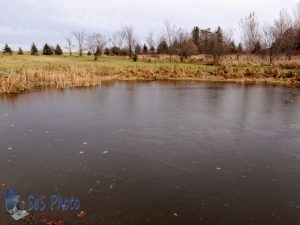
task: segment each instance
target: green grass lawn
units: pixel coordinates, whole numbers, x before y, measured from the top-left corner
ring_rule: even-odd
[[[172,66],[176,65],[182,67],[197,68],[204,65],[187,63],[173,62],[149,62],[141,60],[134,62],[127,57],[109,56],[100,56],[96,62],[93,56],[89,56],[85,55],[81,57],[76,55],[72,56],[46,56],[42,55],[36,56],[32,56],[27,53],[24,55],[0,56],[0,71],[4,71],[8,72],[13,71],[21,67],[26,66],[30,67],[53,66],[57,66],[61,65],[63,66],[74,65],[91,67],[96,66],[124,67],[131,66],[135,66],[148,68],[152,69],[156,67],[167,66]]]

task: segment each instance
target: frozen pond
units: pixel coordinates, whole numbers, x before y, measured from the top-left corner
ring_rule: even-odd
[[[132,225],[188,225],[285,224],[300,224],[300,89],[274,86],[186,82],[117,82],[103,85],[97,88],[68,89],[64,90],[49,89],[22,94],[16,97],[0,97],[0,195],[2,200],[8,187],[14,188],[26,201],[28,194],[43,194],[60,193],[64,196],[77,196],[81,202],[80,208],[86,212],[86,216],[80,220],[77,216],[78,212],[46,210],[37,214],[65,220],[65,224]],[[0,224],[23,224],[14,221],[5,213],[4,200],[0,205]]]

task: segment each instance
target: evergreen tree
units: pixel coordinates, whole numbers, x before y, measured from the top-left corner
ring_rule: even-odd
[[[19,47],[18,54],[19,55],[23,55],[23,51],[21,47]]]
[[[159,44],[157,48],[157,52],[160,54],[167,54],[169,49],[166,41],[164,40],[162,40]]]
[[[218,64],[221,56],[222,56],[224,52],[224,48],[223,33],[221,28],[220,25],[215,33],[214,33],[211,45],[213,55],[214,59],[214,64]]]
[[[237,52],[239,53],[242,53],[243,50],[242,45],[240,42],[237,48]]]
[[[55,55],[62,55],[63,53],[63,52],[60,46],[59,45],[58,43],[54,51],[55,53]]]
[[[146,54],[148,53],[148,48],[146,44],[144,44],[143,49],[143,53]]]
[[[200,30],[198,26],[197,26],[193,28],[192,33],[192,40],[196,46],[199,52],[200,52]]]
[[[43,51],[43,55],[53,55],[53,51],[51,47],[46,43],[44,46]]]
[[[222,47],[223,43],[223,32],[220,26],[219,26],[216,32],[217,36],[217,40],[219,47]]]
[[[150,52],[153,53],[155,52],[155,48],[152,44],[150,47]]]
[[[10,47],[9,48],[8,44],[5,44],[3,51],[3,54],[6,55],[12,55],[12,51]]]
[[[88,56],[91,56],[91,52],[89,50],[87,53]]]
[[[33,43],[31,47],[31,55],[38,55],[38,50],[35,44]]]
[[[231,43],[230,41],[229,52],[231,54],[236,54],[237,50],[237,48],[234,41],[232,41]]]

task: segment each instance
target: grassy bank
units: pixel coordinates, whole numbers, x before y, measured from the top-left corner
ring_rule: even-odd
[[[12,56],[0,56],[0,94],[12,93],[16,93],[38,87],[51,87],[62,88],[84,86],[93,86],[100,85],[102,81],[109,80],[192,80],[215,81],[233,81],[242,82],[246,81],[265,82],[272,82],[290,84],[300,84],[300,67],[296,61],[290,62],[278,61],[278,63],[272,66],[253,60],[251,61],[243,59],[236,61],[232,58],[225,59],[221,66],[210,65],[208,60],[203,59],[193,58],[189,62],[181,63],[175,58],[171,63],[162,58],[140,57],[139,62],[133,62],[125,57],[110,57],[106,56],[100,57],[98,61],[94,61],[92,56],[76,57],[78,56],[47,56],[14,55]]]

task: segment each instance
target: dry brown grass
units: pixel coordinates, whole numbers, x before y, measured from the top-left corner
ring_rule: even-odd
[[[7,93],[17,93],[21,91],[28,90],[37,87],[51,87],[60,88],[90,86],[95,86],[101,84],[101,77],[96,75],[95,71],[84,68],[72,67],[60,67],[53,69],[40,67],[42,68],[27,68],[21,69],[7,76],[0,76],[0,94]]]
[[[19,56],[15,55],[8,57],[0,57],[0,94],[16,93],[38,87],[49,87],[62,88],[92,86],[100,85],[101,81],[116,80],[199,80],[208,81],[261,82],[266,82],[292,84],[300,84],[300,58],[295,58],[289,62],[283,58],[276,60],[274,65],[270,65],[258,56],[241,56],[238,62],[234,55],[223,57],[220,65],[212,65],[210,56],[195,56],[183,63],[179,63],[179,58],[174,55],[171,63],[167,55],[157,56],[140,56],[140,62],[134,63],[127,58],[113,57],[101,57],[97,62],[88,57],[58,57],[52,56],[48,57],[44,56]]]

